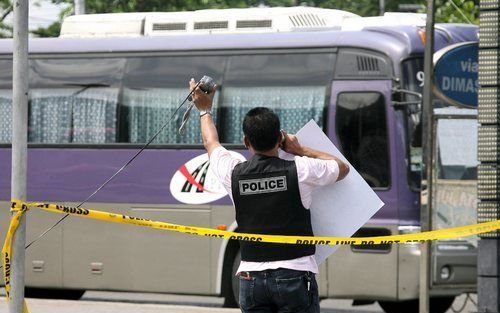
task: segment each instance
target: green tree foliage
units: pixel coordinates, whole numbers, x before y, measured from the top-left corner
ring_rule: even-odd
[[[436,22],[463,23],[470,23],[479,24],[479,0],[436,0]],[[313,0],[305,3],[312,6],[344,10],[363,16],[375,16],[380,14],[379,0]],[[385,0],[385,12],[398,12],[400,5],[411,4],[419,5],[423,8],[418,12],[425,13],[425,8],[427,4],[427,0]]]
[[[32,33],[38,37],[54,37],[58,36],[61,28],[61,23],[62,22],[58,21],[45,28],[39,28],[30,32]]]
[[[262,6],[290,6],[301,5],[344,10],[363,16],[375,16],[380,14],[379,0],[261,0],[173,0],[169,1],[161,0],[86,0],[86,13],[109,13],[132,12],[154,12],[187,11],[207,9],[240,8]],[[436,22],[471,23],[479,24],[479,0],[436,0]],[[424,13],[427,0],[385,0],[385,11],[398,11],[401,4],[417,4],[422,6]],[[60,29],[60,21],[47,28],[34,31],[37,36],[46,37],[58,36]],[[71,6],[61,14],[61,19],[73,13]],[[74,0],[51,0],[55,3],[64,3],[73,4]],[[9,4],[9,0],[0,0],[0,10],[5,2]]]
[[[468,23],[479,24],[479,0],[436,0],[436,22],[461,23]]]
[[[7,37],[12,37],[12,27],[4,23],[5,18],[11,14],[12,12],[12,8],[11,1],[9,0],[0,0],[0,38]]]

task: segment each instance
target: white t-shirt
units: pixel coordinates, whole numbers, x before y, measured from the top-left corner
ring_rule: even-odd
[[[339,166],[337,162],[333,160],[322,160],[306,157],[295,156],[294,160],[296,164],[298,179],[300,197],[303,205],[306,209],[310,208],[312,201],[312,193],[316,187],[332,184],[337,181],[339,174]],[[265,262],[252,262],[242,261],[238,269],[237,273],[245,271],[262,271],[268,269],[284,268],[318,273],[318,267],[314,255],[288,260]],[[231,178],[234,167],[242,161],[231,155],[224,147],[218,147],[212,151],[210,158],[210,167],[213,173],[222,184],[232,199],[231,182]]]

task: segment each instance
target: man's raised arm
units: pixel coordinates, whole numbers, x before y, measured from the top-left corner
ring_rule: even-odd
[[[208,153],[209,157],[214,149],[221,146],[218,135],[216,127],[213,121],[211,112],[213,100],[216,88],[212,92],[208,94],[204,93],[200,88],[196,88],[193,95],[193,101],[195,105],[199,111],[200,115],[200,122],[202,138],[204,146]],[[191,79],[189,83],[191,91],[195,88],[196,84],[195,80]]]

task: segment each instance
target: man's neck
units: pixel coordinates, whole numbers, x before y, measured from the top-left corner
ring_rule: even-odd
[[[263,152],[259,151],[255,151],[255,154],[264,155],[264,156],[273,157],[278,157],[279,155],[278,148],[274,149],[273,149]]]

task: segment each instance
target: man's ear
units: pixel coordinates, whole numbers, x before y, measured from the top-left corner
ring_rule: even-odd
[[[244,136],[243,140],[244,142],[245,147],[248,149],[250,148],[250,143],[247,137],[248,136]]]
[[[286,140],[284,139],[286,139],[285,135],[284,130],[281,130],[280,133],[278,141],[278,147],[282,149],[284,149],[285,142]]]

